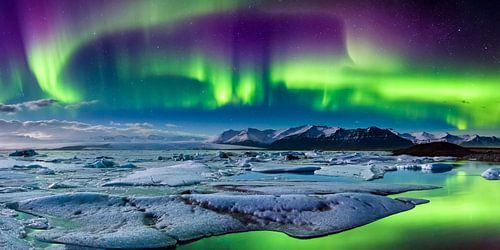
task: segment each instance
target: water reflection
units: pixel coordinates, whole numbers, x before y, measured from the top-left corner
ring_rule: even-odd
[[[254,232],[240,233],[208,238],[181,246],[177,249],[330,249],[497,249],[500,245],[500,218],[497,214],[500,210],[500,181],[488,181],[479,176],[484,170],[492,166],[484,163],[468,162],[462,162],[459,166],[448,172],[440,173],[429,173],[410,171],[399,171],[387,173],[384,179],[376,180],[374,182],[389,183],[430,184],[442,186],[442,189],[409,192],[404,194],[394,195],[394,197],[411,197],[429,199],[431,203],[419,206],[410,211],[394,215],[361,227],[338,234],[307,240],[294,239],[282,233],[274,232]]]

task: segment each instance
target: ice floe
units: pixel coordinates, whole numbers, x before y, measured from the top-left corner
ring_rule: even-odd
[[[233,182],[216,182],[210,183],[210,185],[221,191],[239,192],[249,194],[272,194],[276,195],[285,194],[331,194],[349,192],[368,193],[382,195],[396,194],[409,191],[433,189],[440,187],[429,185],[390,184],[386,184],[367,182],[359,182],[355,183],[345,182],[318,182],[296,181],[235,181]]]
[[[11,217],[4,217],[0,215],[0,249],[31,249],[33,248],[28,242],[22,239],[26,237],[26,232],[23,225],[17,220]]]
[[[499,180],[500,178],[500,168],[489,168],[481,174],[482,177],[488,180]]]
[[[137,171],[125,177],[110,181],[104,184],[104,186],[153,186],[157,185],[178,186],[191,185],[199,183],[207,179],[207,177],[203,175],[210,172],[207,165],[202,163],[198,163],[191,161],[181,164],[154,168],[150,168],[145,170]]]
[[[94,193],[69,193],[19,201],[11,206],[17,210],[48,217],[49,223],[55,217],[65,220],[65,225],[34,233],[34,237],[42,241],[67,244],[75,246],[105,248],[156,248],[173,246],[178,243],[214,235],[255,230],[267,230],[280,231],[299,238],[310,238],[338,232],[366,224],[384,217],[411,209],[424,201],[407,198],[399,200],[377,195],[357,193],[344,193],[325,195],[252,195],[206,194],[178,195],[161,197],[131,198]]]
[[[26,149],[28,150],[17,150],[14,152],[9,154],[9,156],[16,157],[32,157],[38,155],[38,154],[35,150],[31,149]]]
[[[23,225],[29,228],[36,229],[46,229],[49,227],[49,223],[47,219],[42,217],[43,218],[36,218],[30,219],[23,221],[22,222]]]
[[[308,165],[296,165],[278,164],[268,163],[270,164],[261,165],[257,165],[251,168],[251,171],[263,173],[315,173],[313,172],[322,168],[318,166]]]

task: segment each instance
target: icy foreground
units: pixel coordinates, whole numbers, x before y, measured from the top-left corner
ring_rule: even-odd
[[[65,246],[138,249],[169,247],[180,243],[214,235],[255,230],[270,230],[283,232],[294,237],[304,238],[315,237],[338,232],[362,225],[407,210],[427,201],[409,198],[389,198],[384,196],[409,191],[438,188],[426,185],[386,184],[366,181],[384,177],[386,171],[404,171],[398,165],[437,166],[451,159],[436,157],[393,156],[383,152],[370,152],[230,151],[226,152],[202,151],[46,151],[30,156],[9,156],[9,152],[0,152],[0,248],[15,249],[44,248],[41,242],[59,243]]]
[[[180,186],[197,184],[205,180],[203,173],[210,173],[207,165],[200,163],[195,163],[190,161],[184,164],[156,168],[152,168],[145,170],[136,172],[124,178],[118,179],[117,180],[105,183],[104,186],[148,186],[157,185]]]
[[[57,223],[49,218],[55,217],[66,220],[67,226],[57,227],[35,234],[36,239],[49,242],[100,248],[155,248],[172,246],[180,242],[221,234],[254,230],[271,230],[284,232],[294,237],[305,238],[330,234],[366,224],[381,218],[410,209],[424,201],[413,199],[392,199],[382,196],[357,193],[347,193],[311,196],[307,195],[239,195],[217,194],[179,195],[149,198],[132,198],[106,195],[97,193],[69,193],[21,201],[10,205],[17,210],[41,216],[48,216],[50,223]]]
[[[500,180],[500,168],[489,168],[481,174],[482,177],[488,180]]]

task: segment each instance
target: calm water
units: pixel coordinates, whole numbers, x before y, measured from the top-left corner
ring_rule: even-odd
[[[480,163],[466,162],[449,172],[432,174],[413,171],[400,171],[387,173],[385,178],[374,182],[397,183],[432,184],[442,186],[442,189],[410,192],[393,196],[397,197],[406,197],[424,198],[432,201],[428,204],[421,205],[412,210],[391,216],[367,225],[337,234],[319,238],[304,240],[296,239],[279,232],[254,232],[238,233],[208,238],[177,247],[182,250],[195,249],[335,249],[500,249],[500,181],[488,181],[479,176],[482,171],[493,165]]]

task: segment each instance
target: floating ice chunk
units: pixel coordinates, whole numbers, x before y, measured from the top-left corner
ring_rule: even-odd
[[[114,159],[114,157],[108,156],[99,156],[95,158],[99,160],[100,159],[105,159],[110,160]]]
[[[46,229],[49,227],[49,223],[47,219],[42,217],[43,218],[35,218],[27,220],[22,222],[22,224],[29,228],[38,229]]]
[[[500,168],[489,168],[481,174],[482,177],[488,180],[499,180],[500,178]]]
[[[240,159],[237,164],[239,167],[246,168],[251,168],[253,163],[260,162],[265,162],[264,160],[256,157],[246,157],[241,159]]]
[[[404,164],[400,165],[396,165],[396,168],[400,170],[420,170],[423,168],[419,165],[415,164]]]
[[[129,163],[125,164],[119,165],[119,168],[137,168],[137,166],[131,163]]]
[[[19,221],[14,218],[10,217],[4,217],[0,216],[0,247],[3,249],[32,249],[34,248],[26,241],[22,239],[27,236],[23,225]]]
[[[423,172],[428,172],[437,173],[446,172],[452,170],[453,166],[453,164],[443,163],[428,163],[426,164],[422,164],[421,167]]]
[[[52,169],[48,168],[43,168],[39,169],[36,173],[36,174],[41,175],[54,175],[55,173],[56,172]]]
[[[105,183],[104,186],[150,186],[159,185],[176,186],[191,185],[199,183],[208,179],[202,174],[210,172],[207,165],[190,161],[177,165],[153,168],[135,172],[123,178],[118,179]]]
[[[429,200],[414,198],[399,197],[394,199],[416,205],[424,204],[429,203]]]
[[[225,152],[221,151],[217,152],[217,157],[222,158],[220,159],[225,159],[229,158],[229,154]]]
[[[29,165],[15,165],[11,168],[13,169],[18,170],[26,170],[31,169],[44,168],[43,166],[36,164],[33,164]]]
[[[138,158],[140,159],[131,159],[127,160],[128,162],[133,163],[137,163],[150,162],[154,160],[152,159],[144,159]]]
[[[106,159],[100,159],[90,164],[85,165],[85,167],[90,168],[113,168],[118,166],[118,164],[110,160]]]
[[[201,195],[187,195],[182,197],[189,204],[203,207],[204,209],[238,218],[247,224],[237,231],[257,230],[271,230],[284,232],[294,237],[303,238],[316,237],[342,231],[368,223],[389,215],[411,209],[415,205],[408,202],[394,200],[386,197],[367,194],[347,193],[317,196],[297,195],[227,195],[223,194]],[[179,235],[178,238],[190,237],[190,235]]]
[[[270,230],[284,232],[294,237],[304,238],[315,237],[338,232],[363,225],[393,214],[411,209],[422,201],[410,199],[397,200],[382,196],[356,193],[346,193],[327,195],[240,195],[218,194],[196,194],[175,196],[140,198],[129,198],[93,193],[70,193],[26,200],[11,205],[18,210],[35,214],[48,216],[49,221],[54,217],[66,219],[69,226],[53,228],[35,233],[35,238],[47,242],[60,243],[82,247],[109,248],[156,248],[173,246],[178,242],[184,242],[214,235],[255,230]]]
[[[91,168],[136,168],[137,166],[131,163],[128,163],[121,165],[113,161],[106,159],[100,159],[90,164],[85,165],[84,167]]]
[[[62,182],[57,182],[53,183],[48,186],[48,189],[59,189],[72,188],[76,188],[80,186],[69,182],[64,182],[64,181]]]
[[[56,158],[43,160],[44,162],[51,163],[69,163],[78,162],[82,160],[75,156],[71,158]]]
[[[314,173],[314,171],[321,169],[321,167],[309,165],[296,165],[276,164],[264,164],[266,165],[261,165],[255,166],[251,168],[251,171],[263,173],[270,173],[268,174],[275,173]]]
[[[348,192],[367,193],[382,195],[387,195],[400,193],[409,191],[433,189],[440,188],[436,186],[425,185],[388,184],[367,182],[352,183],[350,182],[316,182],[294,181],[283,181],[279,182],[275,181],[237,181],[235,182],[218,182],[210,183],[211,186],[220,190],[232,192],[243,192],[247,194],[272,194],[276,195],[285,194],[331,194]]]
[[[18,215],[18,213],[14,210],[6,208],[0,208],[0,217],[17,217]]]
[[[178,161],[187,161],[194,160],[194,156],[185,154],[178,154],[180,155],[175,155],[173,156],[173,160]]]
[[[26,149],[28,150],[17,150],[14,152],[9,154],[9,156],[16,157],[32,157],[38,155],[38,154],[35,150],[31,149]]]
[[[0,193],[10,193],[25,192],[29,191],[29,189],[25,187],[0,187]]]
[[[59,227],[39,232],[34,235],[36,239],[48,242],[98,248],[125,248],[129,249],[160,248],[174,245],[176,241],[164,233],[151,227],[152,219],[147,213],[141,212],[129,204],[126,198],[95,193],[70,193],[26,200],[13,205],[16,209],[38,215],[48,215],[50,220],[54,217],[62,218],[68,220],[68,228]]]
[[[365,164],[351,164],[347,165],[342,165],[324,166],[319,170],[315,171],[315,174],[321,175],[336,176],[352,177],[356,177],[360,178],[364,180],[372,180],[380,178],[384,176],[386,169],[385,165]]]
[[[314,158],[318,157],[318,153],[314,152],[307,152],[304,154],[306,158]]]

